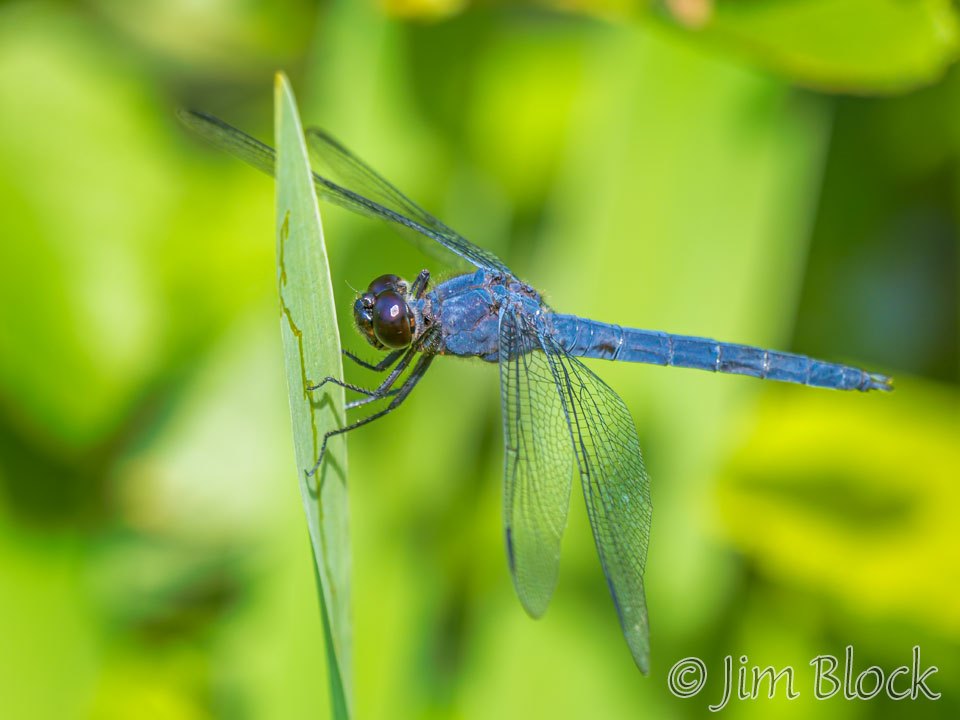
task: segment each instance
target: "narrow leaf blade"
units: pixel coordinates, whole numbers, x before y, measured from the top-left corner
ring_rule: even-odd
[[[327,650],[332,702],[335,718],[348,718],[351,694],[351,630],[349,614],[349,543],[346,481],[347,465],[346,443],[342,435],[330,439],[324,460],[314,475],[307,476],[306,471],[314,467],[325,432],[345,424],[344,389],[329,382],[321,391],[308,392],[307,388],[328,376],[342,378],[342,362],[334,299],[320,217],[295,99],[286,76],[278,72],[275,84],[275,127],[277,154],[277,254],[282,336],[297,468],[315,562]]]

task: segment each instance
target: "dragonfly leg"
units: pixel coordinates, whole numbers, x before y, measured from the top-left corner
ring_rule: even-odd
[[[376,401],[380,399],[396,395],[400,389],[394,388],[381,393],[380,395],[372,394],[366,397],[346,403],[345,408],[347,410],[351,410]]]
[[[393,384],[410,362],[417,351],[424,351],[429,345],[435,334],[428,333],[424,338],[423,342],[414,347],[394,351],[399,354],[406,353],[391,373],[376,390],[363,392],[368,396],[362,399],[352,401],[346,404],[346,409],[351,410],[389,396],[393,396],[399,393],[400,389],[391,389]],[[420,275],[430,274],[425,270]]]
[[[325,432],[316,463],[306,474],[308,478],[314,475],[318,469],[323,459],[328,441],[332,437],[349,432],[380,418],[395,410],[407,397],[426,372],[434,357],[433,353],[428,353],[421,356],[414,368],[387,407],[341,428]]]
[[[390,373],[376,389],[370,389],[352,384],[331,376],[327,376],[318,384],[307,386],[307,390],[314,391],[321,389],[324,385],[330,382],[339,386],[359,393],[368,396],[368,402],[387,396],[391,387],[402,372],[409,364],[416,352],[416,348],[412,347],[397,352],[403,356]]]
[[[351,360],[361,367],[370,370],[378,372],[383,372],[390,368],[396,362],[401,358],[405,351],[405,349],[396,350],[390,353],[375,364],[368,363],[348,350],[342,350],[343,355]]]
[[[319,390],[329,382],[344,388],[367,396],[374,395],[376,391],[346,382],[332,376],[327,376],[318,383],[314,385],[308,385],[305,389],[312,392]]]
[[[417,299],[421,299],[424,293],[425,293],[430,276],[430,271],[424,268],[418,275],[411,288],[411,294]]]

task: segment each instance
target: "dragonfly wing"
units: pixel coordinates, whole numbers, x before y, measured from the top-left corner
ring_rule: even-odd
[[[649,632],[643,580],[652,516],[649,481],[642,458],[635,424],[623,400],[585,365],[562,349],[548,334],[543,333],[541,342],[548,353],[558,387],[561,391],[594,539],[625,638],[638,667],[646,674],[649,668]]]
[[[194,111],[180,110],[177,115],[184,125],[207,141],[248,163],[257,169],[271,175],[275,174],[275,153],[274,149],[215,117]]]
[[[368,206],[372,213],[386,218],[415,230],[422,236],[432,239],[451,252],[478,267],[496,271],[510,276],[514,275],[496,255],[473,244],[427,212],[403,194],[399,190],[322,129],[313,127],[306,130],[306,139],[313,167],[320,176],[332,182],[337,189],[344,189],[363,204]]]
[[[212,144],[230,153],[254,167],[270,175],[275,175],[276,154],[274,149],[240,130],[215,117],[194,111],[182,110],[179,114],[180,119],[186,126]],[[343,188],[313,172],[313,181],[319,196],[330,202],[357,213],[403,223],[401,218],[395,217],[393,213],[388,213],[382,208],[378,212],[378,205]],[[408,226],[415,227],[412,221]]]
[[[314,169],[328,173],[331,178],[314,171],[313,182],[320,198],[356,213],[389,221],[414,231],[403,236],[422,250],[446,263],[463,266],[464,260],[475,266],[497,271],[509,276],[514,275],[495,255],[474,245],[420,208],[338,143],[320,130],[310,128],[307,132],[307,143]],[[178,116],[186,126],[212,144],[234,155],[267,174],[275,175],[275,152],[273,148],[215,117],[194,111],[182,110]]]
[[[566,525],[575,457],[569,438],[562,397],[558,390],[548,356],[543,352],[533,328],[526,317],[505,308],[501,313],[499,335],[501,394],[505,444],[504,490],[504,523],[510,569],[518,596],[527,612],[534,617],[540,617],[545,611],[557,583],[561,538]]]

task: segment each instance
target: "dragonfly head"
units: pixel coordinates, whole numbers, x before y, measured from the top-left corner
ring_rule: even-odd
[[[413,339],[416,326],[415,316],[407,300],[408,286],[407,282],[396,275],[386,274],[378,277],[371,282],[366,291],[357,298],[354,305],[354,317],[358,329],[371,344],[378,349],[397,349],[409,346]]]

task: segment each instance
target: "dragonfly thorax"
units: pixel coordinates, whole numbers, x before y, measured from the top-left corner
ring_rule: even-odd
[[[354,306],[354,316],[357,327],[371,345],[382,350],[388,348],[396,349],[409,346],[414,337],[416,323],[413,311],[407,299],[408,283],[397,275],[387,274],[378,277],[372,281],[365,292],[356,299]]]

